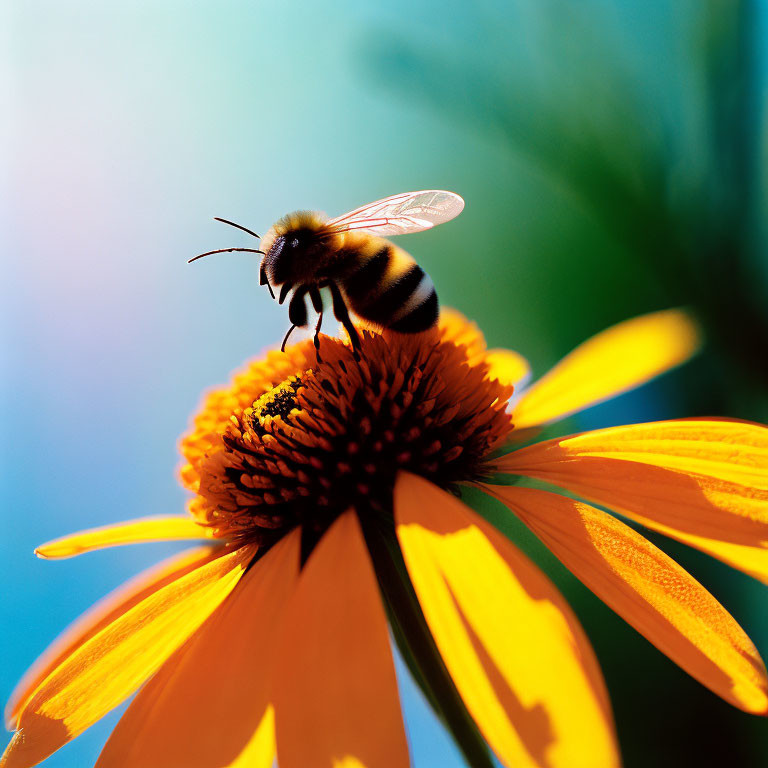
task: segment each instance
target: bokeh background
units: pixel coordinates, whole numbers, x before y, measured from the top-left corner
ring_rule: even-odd
[[[227,254],[187,266],[186,259],[209,248],[249,244],[247,237],[211,221],[218,214],[263,232],[282,213],[306,206],[337,214],[387,194],[424,187],[455,189],[468,203],[457,222],[401,241],[432,274],[442,299],[479,321],[491,344],[512,346],[527,355],[539,374],[585,337],[631,315],[675,305],[690,305],[703,321],[709,344],[698,360],[652,384],[570,420],[567,430],[704,413],[768,421],[768,280],[765,141],[766,9],[759,0],[485,0],[270,2],[14,0],[0,6],[2,179],[0,300],[2,457],[0,696],[5,699],[26,667],[64,625],[121,581],[179,547],[159,544],[109,550],[62,562],[40,562],[31,554],[36,543],[77,529],[142,515],[180,512],[185,499],[175,480],[176,442],[204,389],[225,381],[230,371],[282,338],[288,317],[258,286],[257,261],[247,254]],[[512,532],[568,595],[596,648],[610,689],[626,766],[768,765],[768,723],[736,711],[694,682],[609,611],[523,532]],[[768,589],[689,549],[651,536],[714,591],[768,656]],[[401,666],[399,672],[414,766],[461,766],[460,758]],[[50,768],[92,765],[119,711],[50,758]]]

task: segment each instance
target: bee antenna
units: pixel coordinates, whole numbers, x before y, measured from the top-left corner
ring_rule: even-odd
[[[239,229],[259,239],[260,239],[260,235],[257,234],[251,230],[243,226],[228,220],[218,217],[214,217],[214,220],[221,222]]]
[[[200,254],[188,260],[189,264],[205,256],[217,253],[232,252],[244,252],[255,253],[265,255],[263,251],[255,249],[243,248],[227,248],[214,250]]]

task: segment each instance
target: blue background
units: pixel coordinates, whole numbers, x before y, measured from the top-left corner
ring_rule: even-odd
[[[180,547],[157,543],[109,550],[62,562],[40,562],[31,554],[35,544],[75,530],[144,515],[181,512],[185,497],[176,481],[177,441],[206,388],[225,382],[231,370],[281,340],[287,316],[259,287],[256,257],[230,253],[187,266],[186,258],[210,248],[251,244],[210,217],[223,216],[262,232],[281,214],[303,207],[334,215],[388,194],[425,187],[461,192],[468,206],[456,223],[402,241],[434,277],[441,299],[479,321],[493,345],[507,345],[527,354],[539,374],[577,343],[615,321],[672,304],[691,304],[703,317],[713,342],[700,360],[678,373],[572,420],[569,429],[705,413],[768,419],[763,349],[768,262],[764,245],[764,19],[755,2],[614,2],[346,2],[65,2],[26,0],[0,10],[2,43],[3,167],[0,397],[3,523],[0,558],[3,574],[0,697],[6,698],[25,669],[63,627],[108,590]],[[602,606],[530,540],[526,546],[567,593],[595,643],[612,694],[626,765],[757,764],[768,759],[766,723],[733,710],[684,675]],[[767,653],[766,588],[680,546],[666,546],[723,600]],[[461,765],[455,750],[404,671],[398,668],[415,767]],[[51,767],[92,765],[119,713],[113,713],[48,760]],[[698,260],[717,237],[706,226],[715,219],[737,244],[727,254],[742,280],[734,287],[706,283],[713,267]],[[712,296],[729,291],[757,312],[746,318],[720,311]],[[752,149],[744,163],[726,161],[736,145]],[[746,78],[748,98],[728,111]]]

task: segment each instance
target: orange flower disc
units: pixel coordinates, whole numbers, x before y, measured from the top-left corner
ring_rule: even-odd
[[[350,346],[338,339],[323,337],[319,359],[310,340],[289,347],[287,354],[273,353],[236,376],[229,388],[209,394],[181,448],[188,463],[182,470],[183,483],[197,494],[189,508],[197,521],[212,528],[214,535],[268,545],[298,523],[320,535],[345,509],[377,509],[391,514],[391,496],[397,470],[409,470],[448,490],[455,482],[484,479],[483,458],[506,437],[513,426],[506,406],[514,388],[491,377],[480,332],[462,318],[448,314],[437,329],[418,337],[362,331],[360,353],[356,356]]]

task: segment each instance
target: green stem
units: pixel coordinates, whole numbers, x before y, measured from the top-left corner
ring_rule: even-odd
[[[409,577],[399,546],[392,521],[376,518],[372,515],[361,515],[361,521],[368,548],[370,552],[393,634],[401,654],[412,675],[434,711],[450,733],[469,766],[473,768],[495,768],[485,741],[467,710],[447,670],[428,627]]]

